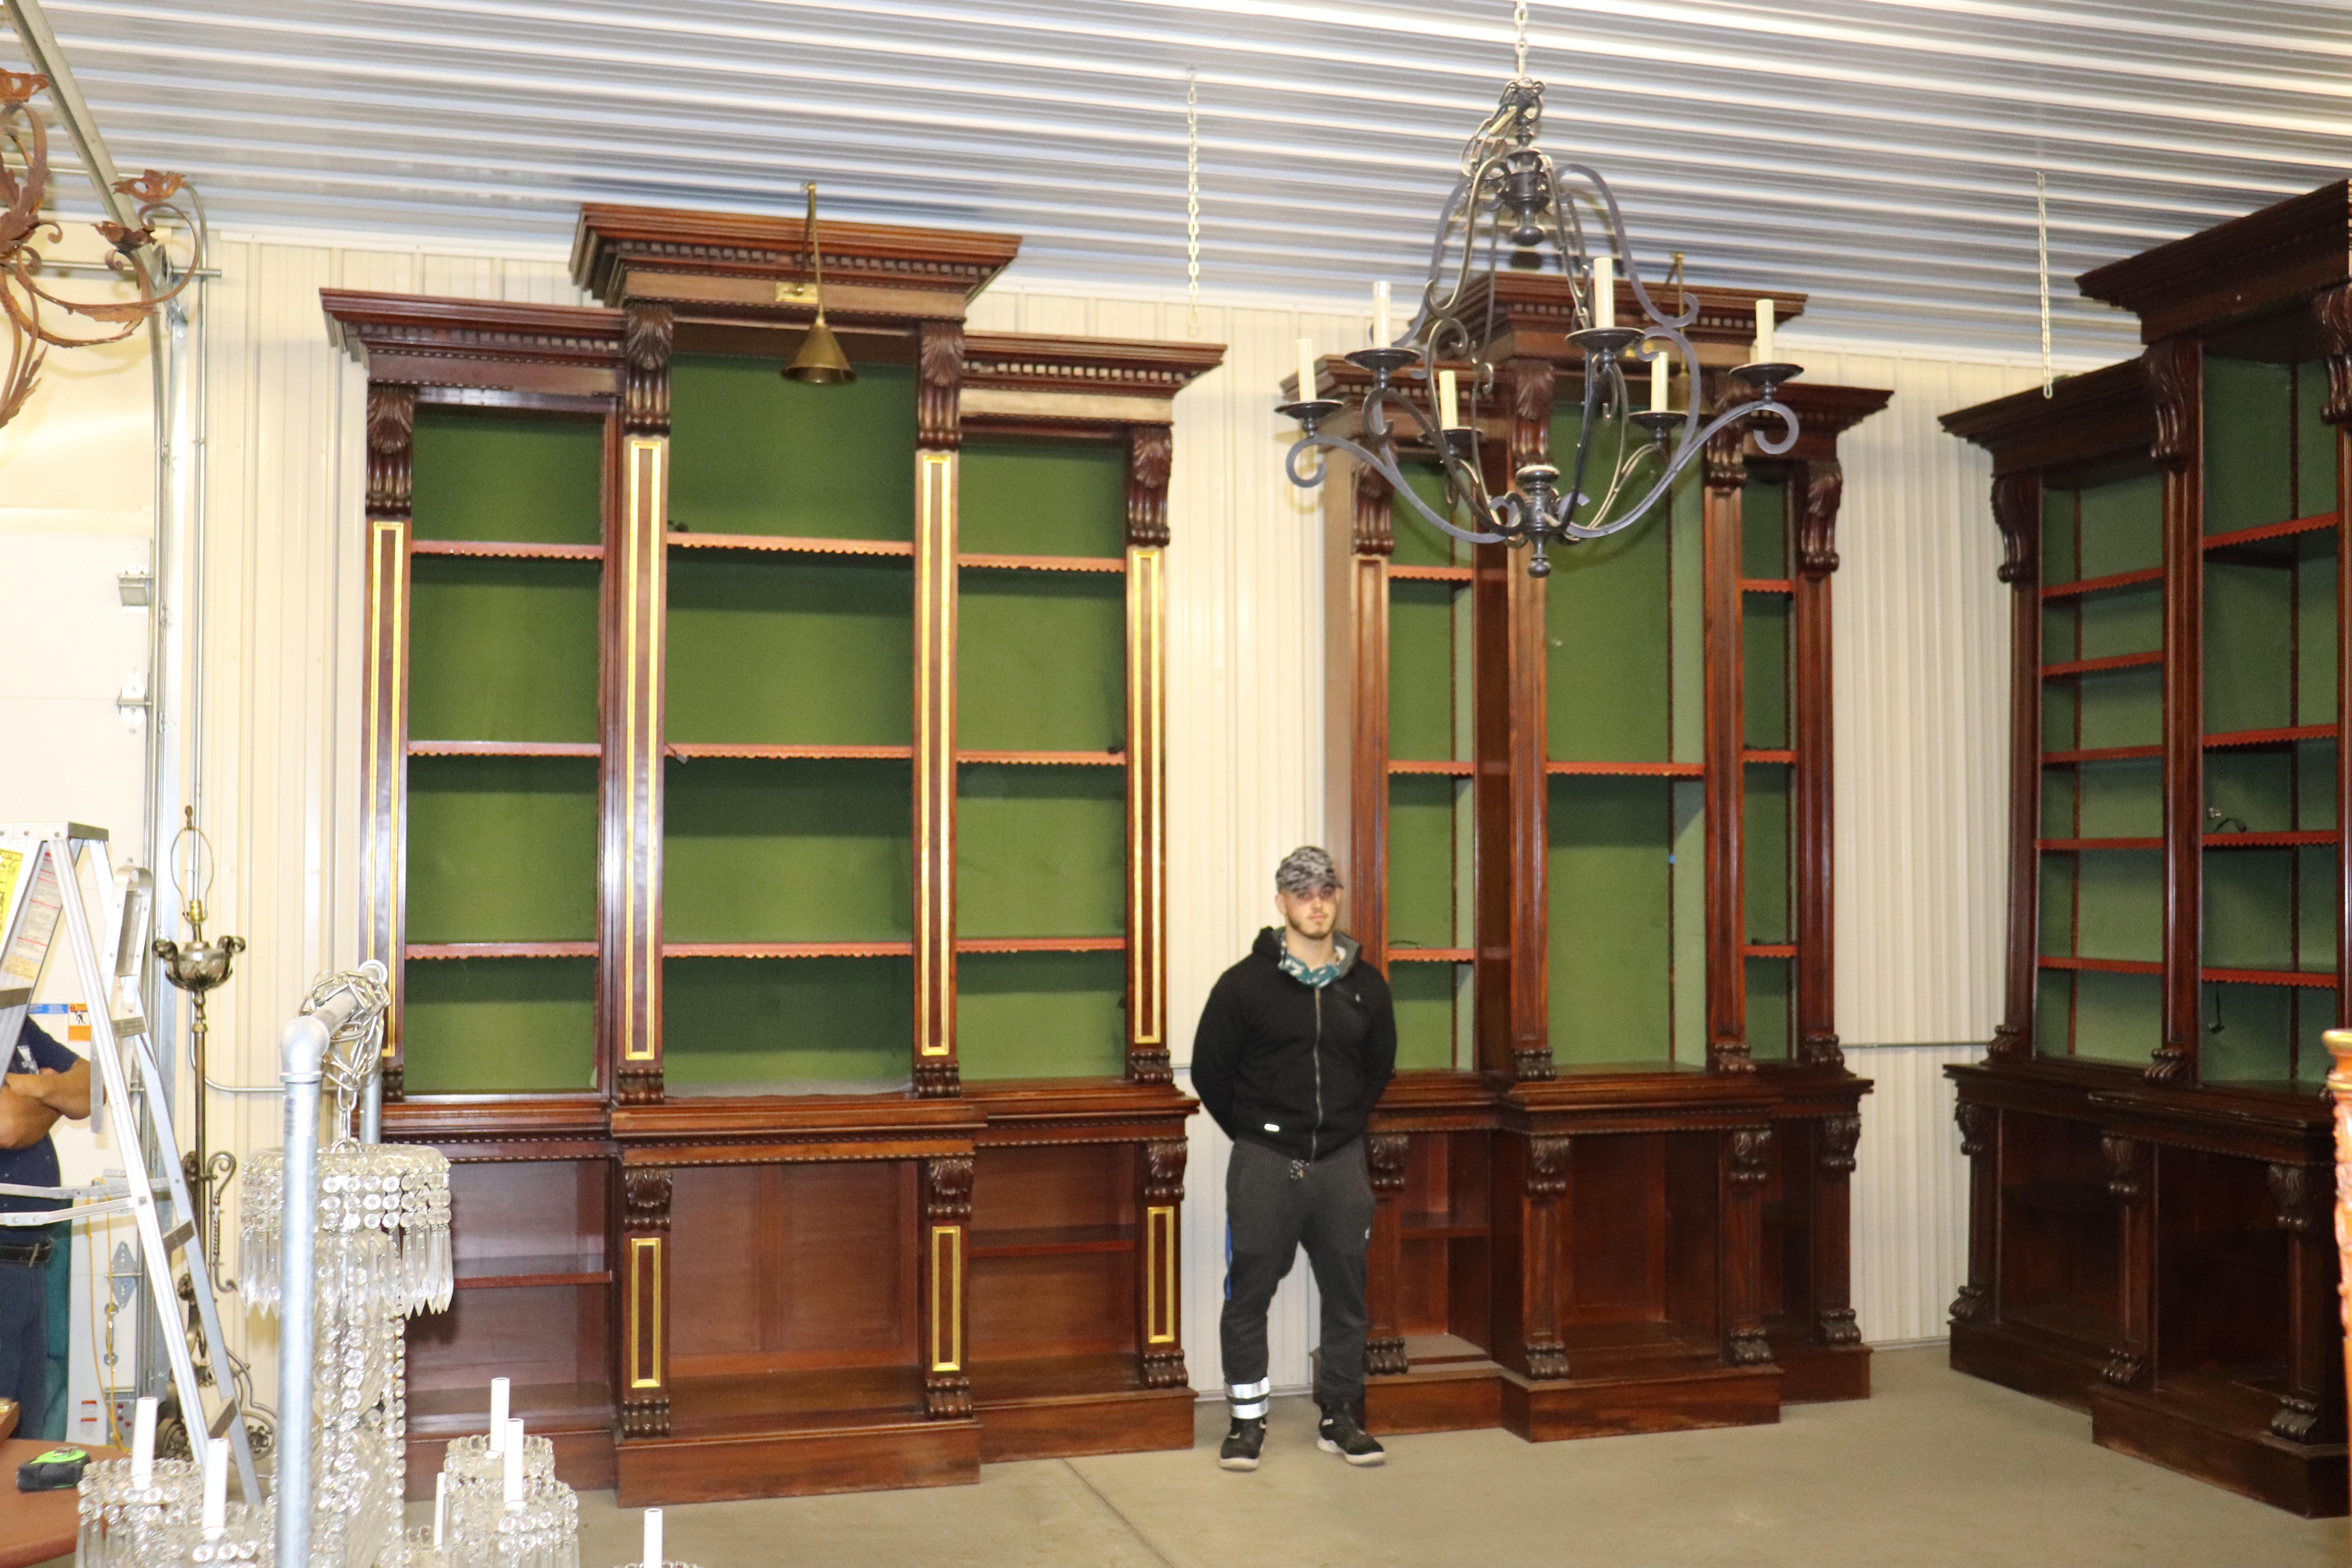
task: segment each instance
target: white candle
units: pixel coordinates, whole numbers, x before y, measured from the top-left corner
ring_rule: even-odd
[[[1655,347],[1655,355],[1651,362],[1651,407],[1653,412],[1664,412],[1669,406],[1669,369],[1666,357],[1667,344],[1659,342]]]
[[[446,1526],[446,1473],[436,1474],[435,1495],[432,1545],[437,1550],[443,1548]]]
[[[223,1437],[207,1440],[202,1510],[202,1528],[208,1541],[217,1540],[225,1531],[227,1476],[230,1463],[228,1441]]]
[[[1296,341],[1298,363],[1297,397],[1298,401],[1313,400],[1317,395],[1317,357],[1311,339],[1302,337]]]
[[[1758,298],[1755,310],[1755,363],[1771,363],[1774,355],[1775,301],[1769,298]]]
[[[665,1561],[663,1532],[663,1510],[659,1509],[647,1509],[644,1514],[643,1563],[646,1568],[659,1568]]]
[[[1613,257],[1605,254],[1593,258],[1591,280],[1592,291],[1593,324],[1600,328],[1613,328],[1615,324],[1615,283]]]
[[[1442,427],[1446,429],[1462,428],[1458,401],[1457,373],[1451,369],[1442,369],[1439,373],[1439,384]]]
[[[488,1438],[490,1451],[495,1453],[502,1450],[510,1405],[510,1379],[504,1377],[496,1377],[491,1381]]]
[[[139,1398],[136,1405],[131,1464],[131,1479],[134,1488],[144,1489],[152,1484],[158,1399],[150,1396]]]
[[[522,1422],[517,1420],[508,1423],[503,1455],[504,1505],[509,1510],[520,1509],[523,1503],[523,1465],[524,1434]]]
[[[1373,292],[1374,312],[1373,342],[1375,346],[1389,347],[1391,340],[1391,304],[1390,285],[1385,279],[1374,283]]]

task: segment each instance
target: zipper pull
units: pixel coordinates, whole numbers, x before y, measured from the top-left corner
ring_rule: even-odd
[[[1308,1172],[1308,1162],[1293,1158],[1289,1163],[1289,1180],[1297,1181],[1305,1179]]]

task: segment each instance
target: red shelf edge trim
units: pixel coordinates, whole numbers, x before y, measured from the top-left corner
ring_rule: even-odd
[[[1468,567],[1391,564],[1387,574],[1391,580],[1427,581],[1468,584],[1475,580],[1475,569]]]
[[[1742,763],[1794,764],[1797,759],[1793,749],[1783,748],[1780,749],[1744,749],[1741,753]]]
[[[1475,950],[1471,948],[1407,948],[1391,945],[1387,955],[1390,963],[1467,963],[1475,961]]]
[[[1387,765],[1391,775],[1413,774],[1468,777],[1474,775],[1475,765],[1474,762],[1464,760],[1404,760],[1391,759]]]
[[[2338,834],[2336,829],[2315,829],[2312,830],[2294,830],[2207,833],[2201,836],[2205,848],[2260,847],[2330,845],[2336,842]]]
[[[912,745],[776,745],[681,742],[666,745],[665,755],[675,760],[910,760],[913,754]]]
[[[1748,958],[1794,959],[1798,956],[1798,949],[1794,943],[1781,944],[1747,944],[1742,949],[1743,956]]]
[[[2295,988],[2335,989],[2337,978],[2333,972],[2308,972],[2206,968],[2200,971],[2200,982],[2266,984]]]
[[[2285,743],[2311,740],[2331,740],[2336,738],[2336,727],[2333,725],[2312,725],[2210,733],[2203,738],[2202,744],[2205,750],[2229,749],[2232,747]]]
[[[2040,675],[2045,679],[2063,678],[2116,670],[2161,666],[2164,655],[2161,649],[2137,653],[2042,665]]]
[[[751,534],[703,534],[673,531],[667,537],[667,543],[677,548],[719,550],[742,550],[777,552],[912,558],[912,541],[838,539]]]
[[[2162,581],[2165,569],[2159,566],[2046,586],[2040,589],[2042,600],[2077,596]]]
[[[661,952],[664,958],[703,958],[788,959],[834,957],[911,957],[914,946],[911,941],[881,942],[665,942]]]
[[[408,547],[411,555],[457,557],[602,561],[606,552],[603,544],[570,544],[549,542],[424,540],[412,538]]]
[[[593,940],[582,942],[551,942],[409,943],[403,947],[403,957],[414,961],[439,961],[509,957],[537,958],[596,958],[599,954],[598,943]]]
[[[602,756],[602,742],[551,742],[440,740],[413,741],[407,742],[406,754],[412,757],[500,756],[526,756],[597,758]]]
[[[967,552],[957,555],[958,568],[991,570],[1024,570],[1113,574],[1125,574],[1126,563],[1123,557],[1096,557],[1019,554],[996,552]]]
[[[2258,526],[2210,536],[2202,540],[2202,548],[2207,551],[2275,538],[2330,529],[2336,525],[2336,513],[2331,510],[2277,523]]]
[[[1794,594],[1794,580],[1790,578],[1742,578],[1739,582],[1739,591],[1744,594]]]
[[[1124,752],[1081,752],[1005,750],[959,750],[955,757],[959,764],[1124,766],[1129,759]]]
[[[1587,776],[1642,776],[1698,778],[1703,776],[1703,765],[1698,763],[1563,762],[1552,761],[1546,763],[1546,773],[1555,775]]]
[[[2136,961],[2042,956],[2037,960],[2037,966],[2043,969],[2068,971],[2160,975],[2164,968],[2159,961]]]

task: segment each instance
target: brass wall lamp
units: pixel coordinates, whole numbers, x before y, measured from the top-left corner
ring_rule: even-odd
[[[816,185],[812,180],[805,187],[807,204],[804,236],[816,314],[799,348],[782,372],[785,379],[815,384],[832,384],[855,381],[855,370],[827,322],[823,295],[821,254],[818,241]]]

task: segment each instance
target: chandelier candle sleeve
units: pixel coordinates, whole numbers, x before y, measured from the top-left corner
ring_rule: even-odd
[[[229,1444],[224,1437],[207,1440],[202,1510],[202,1528],[207,1541],[216,1541],[225,1531],[226,1522],[226,1484],[230,1465]]]
[[[153,1466],[158,1401],[154,1396],[141,1397],[137,1403],[134,1419],[134,1435],[131,1459],[131,1479],[134,1488],[142,1490],[152,1485]]]
[[[643,1551],[642,1562],[646,1568],[658,1568],[665,1562],[663,1510],[659,1509],[647,1509],[644,1517]]]
[[[503,1479],[504,1505],[509,1510],[520,1509],[524,1501],[523,1472],[524,1437],[521,1421],[506,1423],[502,1458],[504,1461]]]
[[[1459,413],[1457,373],[1450,368],[1439,371],[1439,383],[1442,428],[1450,430],[1463,427]]]
[[[1774,301],[1769,298],[1760,298],[1756,301],[1754,361],[1759,364],[1772,363],[1775,353],[1774,339],[1776,309]]]
[[[1301,401],[1313,400],[1317,395],[1316,355],[1311,339],[1301,337],[1297,342],[1298,367],[1297,398]]]
[[[1594,257],[1591,265],[1591,300],[1594,326],[1603,329],[1615,327],[1615,293],[1614,258],[1605,254]]]
[[[1657,343],[1650,364],[1651,394],[1651,411],[1661,413],[1667,411],[1669,403],[1669,367],[1666,356],[1669,344]]]
[[[1393,335],[1391,326],[1390,284],[1385,280],[1376,281],[1373,287],[1374,321],[1372,337],[1375,346],[1387,347]]]
[[[444,1548],[446,1519],[447,1477],[446,1470],[436,1475],[432,1542],[436,1551]]]
[[[501,1451],[504,1446],[510,1403],[510,1379],[498,1376],[491,1381],[488,1436],[492,1452]]]

